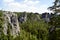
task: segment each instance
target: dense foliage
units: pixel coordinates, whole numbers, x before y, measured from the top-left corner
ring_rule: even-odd
[[[4,35],[3,30],[2,32],[3,28],[2,26],[3,24],[3,15],[1,10],[0,12],[0,16],[1,14],[0,19],[0,32],[3,34],[0,34],[0,40],[53,40],[51,39],[56,40],[60,40],[60,33],[59,35],[60,31],[60,27],[59,29],[60,23],[60,15],[54,16],[51,18],[51,22],[48,24],[44,22],[41,18],[41,14],[36,14],[30,13],[26,13],[27,15],[27,21],[23,23],[21,23],[19,22],[20,27],[20,31],[19,36],[15,37],[17,38],[12,38],[14,37],[9,34],[9,29],[8,30],[8,35]],[[52,26],[50,25],[58,26],[54,32],[50,33],[49,32],[49,28]],[[20,16],[22,13],[23,12],[16,13],[18,14],[16,15]],[[38,15],[39,15],[39,17],[35,16]],[[8,24],[8,28],[10,27]],[[36,17],[37,20],[35,20]],[[40,16],[40,21],[39,19]],[[24,14],[24,11],[23,13]],[[54,20],[54,21],[53,22],[53,20]]]
[[[26,33],[27,34],[28,33],[27,37],[29,37],[30,38],[26,40],[47,40],[48,36],[48,25],[47,25],[43,22],[39,22],[35,21],[31,22],[33,21],[28,21],[22,24],[21,25],[22,31],[23,29]],[[43,23],[44,23],[44,24],[43,25]],[[28,35],[29,35],[30,36],[28,36]],[[23,37],[23,39],[24,39],[24,38]]]

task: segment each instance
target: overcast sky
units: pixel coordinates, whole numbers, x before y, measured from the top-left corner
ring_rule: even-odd
[[[3,9],[1,10],[12,11],[16,11],[20,12],[18,11],[23,12],[23,11],[30,12],[36,12],[40,13],[45,12],[49,12],[49,10],[47,10],[48,7],[53,5],[53,1],[55,0],[0,0],[0,10]]]

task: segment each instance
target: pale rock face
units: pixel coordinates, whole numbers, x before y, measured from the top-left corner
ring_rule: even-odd
[[[10,28],[10,33],[11,35],[16,37],[20,32],[19,21],[18,23],[17,15],[15,13],[11,12],[6,12],[2,13],[4,14],[4,22],[3,29],[4,27],[3,31],[6,36],[7,34],[8,27],[8,23],[9,23],[11,27],[10,26],[11,30]]]

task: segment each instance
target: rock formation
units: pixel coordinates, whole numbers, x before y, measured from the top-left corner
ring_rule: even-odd
[[[9,27],[11,29],[9,30],[11,35],[15,37],[20,33],[20,29],[17,16],[15,13],[11,12],[3,12],[4,22],[3,27],[3,31],[5,35],[9,34],[7,32]]]
[[[26,13],[22,13],[18,18],[18,21],[22,23],[26,22],[27,18],[27,14]]]

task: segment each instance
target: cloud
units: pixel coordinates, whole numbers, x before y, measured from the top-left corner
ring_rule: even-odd
[[[32,1],[34,0],[25,0],[24,3],[27,3],[25,2],[30,3],[39,3],[39,1],[38,0]]]
[[[39,2],[39,0],[32,1],[34,0],[24,0],[24,1],[20,3],[21,2],[17,2],[14,0],[3,0],[4,4],[4,10],[13,11],[17,11],[24,12],[22,11],[32,12],[36,12],[41,13],[47,11],[48,13],[47,6],[48,5],[39,5],[40,0]],[[6,8],[5,9],[5,7],[6,7]]]
[[[34,1],[38,2],[40,0],[24,0],[24,2],[33,1],[34,3]]]
[[[24,0],[24,2],[27,2],[29,0]]]
[[[7,3],[12,2],[14,2],[14,0],[3,0],[3,2]]]

